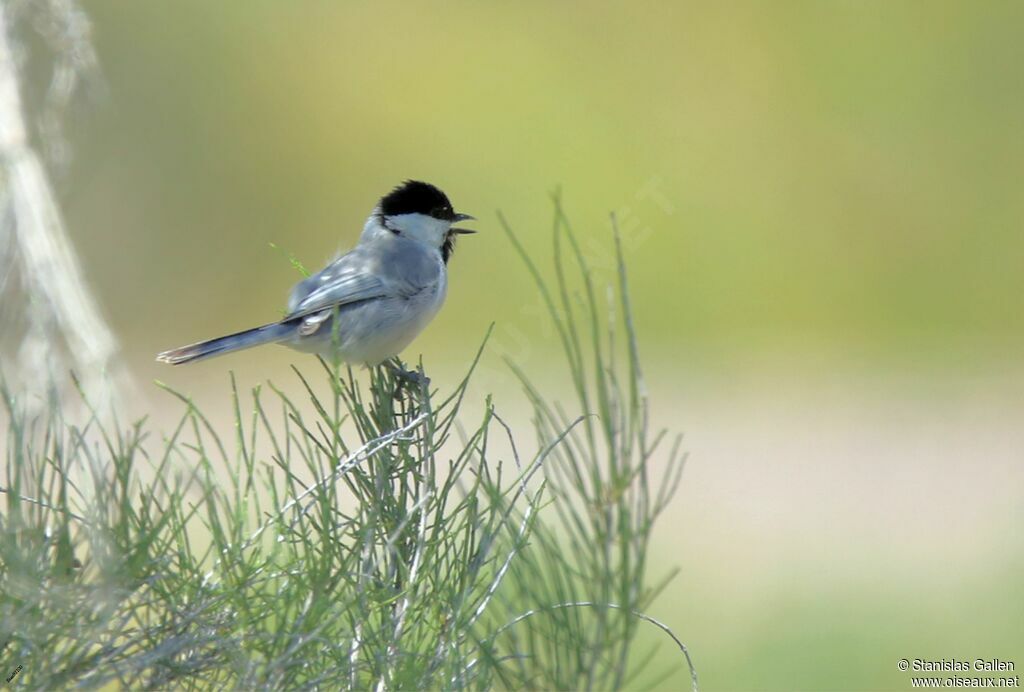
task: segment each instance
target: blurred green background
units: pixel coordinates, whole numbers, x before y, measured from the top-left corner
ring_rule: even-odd
[[[489,359],[509,354],[534,371],[559,367],[529,280],[496,222],[502,209],[543,266],[550,257],[551,191],[559,186],[587,254],[599,268],[609,269],[608,213],[620,217],[655,408],[661,422],[685,431],[692,456],[678,507],[659,542],[659,566],[683,569],[656,611],[690,646],[706,689],[909,689],[897,659],[1000,657],[1024,666],[1024,547],[1020,538],[1024,456],[1021,348],[1024,344],[1024,89],[1024,4],[1017,2],[538,3],[140,2],[86,1],[109,93],[71,125],[75,164],[61,185],[62,203],[85,269],[141,383],[158,377],[182,388],[225,393],[226,369],[236,369],[243,384],[288,377],[287,364],[301,356],[271,348],[174,371],[151,362],[160,350],[279,317],[296,272],[271,241],[314,268],[353,243],[375,199],[405,177],[431,180],[448,192],[457,208],[477,215],[480,234],[463,240],[452,263],[448,304],[406,356],[422,355],[441,379],[460,370],[491,321],[498,323]],[[482,385],[510,400],[517,389],[493,364]],[[652,672],[678,664],[664,643]],[[686,683],[679,669],[665,687]]]

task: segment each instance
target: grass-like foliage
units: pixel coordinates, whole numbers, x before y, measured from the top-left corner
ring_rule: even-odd
[[[612,305],[598,299],[598,287],[556,199],[553,282],[546,282],[503,219],[504,228],[536,280],[562,346],[575,400],[556,404],[512,362],[532,406],[535,431],[530,444],[515,434],[488,399],[477,420],[467,421],[461,408],[474,367],[452,392],[431,391],[425,379],[411,387],[382,367],[356,377],[351,369],[327,363],[296,372],[306,396],[293,398],[270,383],[243,396],[232,383],[233,429],[221,430],[186,396],[176,393],[184,414],[173,432],[156,440],[144,419],[126,428],[96,412],[80,425],[65,420],[55,400],[44,416],[30,417],[11,390],[3,388],[8,431],[0,524],[0,646],[0,672],[22,665],[19,682],[34,688],[122,686],[153,688],[621,688],[645,674],[646,654],[632,656],[638,627],[661,627],[667,643],[679,647],[679,665],[690,665],[686,650],[668,628],[644,613],[661,586],[648,578],[649,543],[654,521],[673,497],[683,467],[678,444],[648,430],[647,405],[617,234],[618,280]]]

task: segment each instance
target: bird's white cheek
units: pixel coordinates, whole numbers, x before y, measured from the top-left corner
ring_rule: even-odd
[[[433,247],[440,248],[444,241],[450,226],[449,222],[437,219],[421,214],[407,214],[389,218],[390,225],[406,237],[422,242]]]
[[[432,219],[419,225],[413,230],[412,234],[414,238],[433,247],[440,248],[445,239],[448,224],[445,222]]]

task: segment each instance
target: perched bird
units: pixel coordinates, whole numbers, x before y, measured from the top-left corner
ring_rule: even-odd
[[[186,363],[268,343],[277,343],[296,349],[355,364],[378,365],[396,356],[423,330],[444,303],[447,287],[447,264],[453,252],[456,236],[476,231],[453,227],[457,223],[474,217],[454,211],[448,198],[440,189],[426,182],[407,180],[382,198],[367,220],[356,247],[295,286],[290,297],[287,316],[280,321],[160,353],[156,360],[173,364]]]

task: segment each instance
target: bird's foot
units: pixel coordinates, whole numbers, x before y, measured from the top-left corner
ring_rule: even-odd
[[[393,361],[388,361],[386,365],[394,377],[397,385],[395,395],[399,395],[404,388],[412,392],[419,392],[427,390],[430,384],[430,378],[421,372],[407,369],[402,366],[401,361],[396,359]]]

